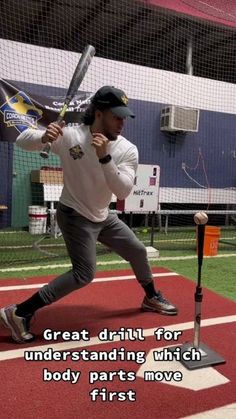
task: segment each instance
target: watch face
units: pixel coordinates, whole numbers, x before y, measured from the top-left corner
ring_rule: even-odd
[[[108,154],[108,155],[103,158],[99,159],[99,162],[103,164],[104,164],[108,163],[111,159],[111,155]]]

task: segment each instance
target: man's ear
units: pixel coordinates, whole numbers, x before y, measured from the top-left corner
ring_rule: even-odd
[[[97,119],[101,119],[102,115],[103,114],[101,110],[97,109],[95,112],[95,118]]]

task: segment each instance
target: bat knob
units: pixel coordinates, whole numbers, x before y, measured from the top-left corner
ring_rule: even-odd
[[[50,156],[49,155],[47,151],[43,151],[43,149],[40,153],[40,156],[45,159],[46,159]]]
[[[49,142],[48,142],[43,149],[43,150],[40,151],[40,156],[45,159],[47,159],[49,156],[50,151],[51,147],[51,143]]]

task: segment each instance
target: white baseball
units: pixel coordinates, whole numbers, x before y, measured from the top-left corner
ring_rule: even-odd
[[[198,225],[203,225],[207,223],[208,221],[208,217],[206,213],[202,211],[197,213],[194,216],[194,222]]]

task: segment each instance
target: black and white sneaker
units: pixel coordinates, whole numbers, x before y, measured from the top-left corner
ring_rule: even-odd
[[[142,303],[142,309],[145,311],[157,312],[161,314],[170,315],[177,315],[178,313],[178,309],[173,305],[165,298],[161,295],[160,290],[154,297],[150,298],[149,299],[146,295]]]
[[[0,310],[0,318],[3,324],[6,328],[10,329],[12,336],[13,340],[19,343],[27,343],[32,341],[36,338],[35,337],[32,333],[29,332],[29,328],[30,324],[31,316],[25,317],[20,317],[15,314],[17,307],[15,304],[7,306],[1,309]]]

